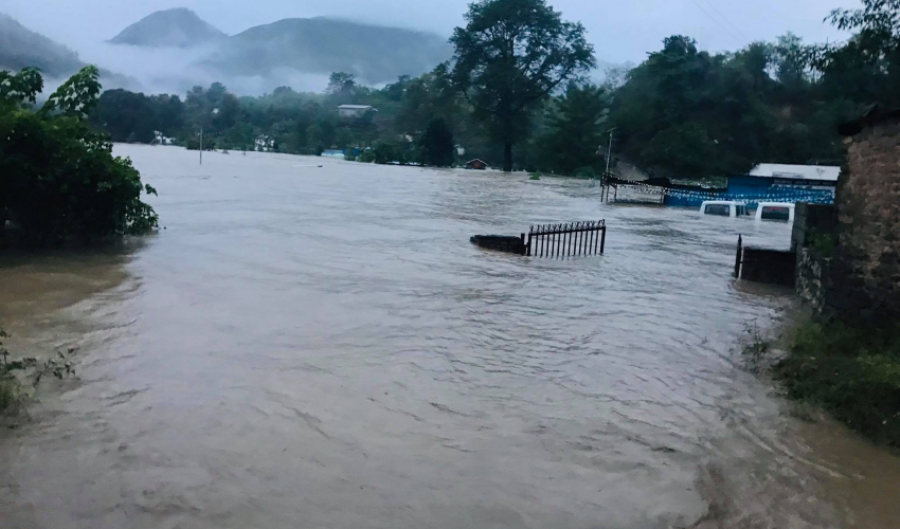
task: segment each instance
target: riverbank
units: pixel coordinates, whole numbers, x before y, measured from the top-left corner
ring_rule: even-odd
[[[875,326],[807,315],[789,332],[787,355],[773,367],[773,375],[783,384],[791,398],[821,406],[838,420],[878,443],[900,448],[900,325]]]

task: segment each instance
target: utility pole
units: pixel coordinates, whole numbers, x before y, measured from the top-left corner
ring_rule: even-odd
[[[199,153],[200,165],[202,166],[203,143],[203,129],[201,126],[200,131],[200,155]]]
[[[606,170],[607,176],[609,176],[611,157],[612,148],[613,144],[613,136],[616,129],[614,128],[609,130],[610,138],[607,159]]]

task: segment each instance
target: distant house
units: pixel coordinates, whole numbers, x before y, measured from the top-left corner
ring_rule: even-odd
[[[170,137],[166,137],[162,132],[158,131],[154,131],[154,139],[153,144],[158,145],[175,145],[175,139]]]
[[[463,146],[459,145],[456,145],[455,148],[458,156],[464,156],[466,152],[466,150]]]
[[[370,112],[379,112],[375,107],[368,105],[342,105],[338,107],[338,112],[341,118],[348,119],[355,119],[363,117]]]
[[[274,151],[274,139],[267,135],[259,135],[255,140],[254,149],[255,151],[266,152]]]
[[[343,159],[345,156],[345,151],[340,149],[328,149],[323,151],[321,155],[322,157],[337,158]]]
[[[466,163],[465,166],[466,169],[482,170],[486,170],[488,166],[485,162],[479,159],[475,159]]]

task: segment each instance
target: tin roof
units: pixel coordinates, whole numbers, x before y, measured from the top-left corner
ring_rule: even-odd
[[[819,166],[799,165],[777,164],[759,164],[749,172],[749,176],[765,178],[782,178],[800,180],[837,181],[841,171],[841,168],[837,166]]]

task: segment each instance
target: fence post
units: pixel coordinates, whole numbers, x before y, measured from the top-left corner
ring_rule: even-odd
[[[605,247],[606,233],[607,229],[605,225],[603,226],[600,247],[600,253],[603,254],[604,252]]]
[[[529,229],[528,240],[526,247],[526,256],[531,256],[532,240],[532,238],[533,226]]]
[[[527,251],[525,233],[521,233],[520,236],[521,241],[522,245],[522,255],[525,256]]]
[[[738,279],[740,278],[740,270],[742,262],[742,236],[740,233],[737,248],[737,252],[735,260],[734,277]]]

